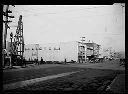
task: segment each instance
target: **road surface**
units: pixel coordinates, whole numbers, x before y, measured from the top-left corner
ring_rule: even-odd
[[[117,62],[114,61],[112,61],[108,63],[96,63],[96,64],[66,64],[66,65],[61,65],[61,64],[44,64],[44,65],[40,65],[40,66],[37,65],[37,66],[30,66],[26,68],[14,69],[13,70],[4,70],[4,72],[3,72],[4,74],[3,74],[3,78],[4,78],[3,82],[5,86],[7,84],[15,83],[20,81],[26,81],[26,80],[36,79],[36,78],[46,77],[51,75],[57,75],[57,74],[61,74],[61,73],[74,72],[74,71],[81,71],[82,70],[83,72],[80,72],[80,73],[74,73],[74,74],[72,74],[72,76],[69,75],[70,76],[60,77],[60,78],[52,79],[47,81],[47,80],[36,84],[34,84],[34,86],[33,85],[29,87],[28,85],[28,88],[25,87],[25,88],[20,88],[20,90],[26,90],[27,89],[30,90],[30,87],[31,87],[31,89],[33,88],[34,90],[44,90],[45,89],[47,90],[48,89],[49,90],[49,88],[48,87],[50,87],[51,89],[57,89],[57,90],[60,90],[63,89],[63,90],[82,89],[83,87],[79,88],[77,86],[79,86],[80,84],[85,83],[87,85],[87,83],[86,82],[89,82],[93,80],[96,78],[97,79],[99,77],[99,79],[106,79],[106,81],[111,82],[115,78],[115,76],[117,76],[118,74],[122,74],[123,73],[124,74],[124,70],[126,69],[124,67],[119,66],[119,64]],[[62,81],[63,78],[63,83],[64,83],[65,81],[68,81],[68,83],[71,83],[72,81],[75,81],[72,84],[75,83],[73,86],[74,87],[75,84],[75,87],[77,87],[77,88],[69,88],[69,87],[67,87],[65,88],[63,87],[63,88],[61,86],[63,86],[64,85],[65,86],[65,84],[61,84],[61,86],[59,85],[56,86],[56,83],[62,83],[62,82],[59,82],[60,80]],[[56,86],[56,88],[51,88],[52,87]],[[102,84],[105,83],[103,82]],[[69,81],[68,79],[70,79]],[[49,84],[48,82],[50,82]],[[78,83],[76,84],[76,82]],[[60,89],[60,87],[62,88]],[[59,79],[59,80],[56,80]],[[58,89],[57,88],[58,87]]]

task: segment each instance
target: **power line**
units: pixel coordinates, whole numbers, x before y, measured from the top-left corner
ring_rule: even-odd
[[[55,12],[47,13],[41,12],[35,13],[33,14],[34,11],[30,11],[34,9],[28,10],[23,9],[23,10],[20,11],[26,12],[29,13],[27,12],[31,13],[29,15],[25,15],[24,17],[31,16],[37,16],[41,14],[47,15],[52,14],[50,15],[55,14],[59,14],[71,12],[77,11],[79,11],[75,9],[63,11],[59,12]],[[88,10],[98,8],[105,7],[107,6],[101,6],[97,7],[84,8],[78,9],[81,10]],[[17,12],[19,12],[18,10]]]
[[[5,6],[6,8],[4,12],[3,10],[3,14],[5,17],[5,21],[3,21],[5,24],[5,31],[3,31],[3,36],[2,37],[4,41],[3,42],[3,48],[2,46],[3,50],[6,49],[6,45],[7,39],[8,27],[10,30],[10,27],[8,25],[9,22],[13,22],[11,21],[9,21],[8,18],[14,18],[14,16],[11,16],[8,14],[13,12],[10,10],[9,9],[9,5],[4,6],[6,5],[3,5],[3,9],[4,7]],[[3,60],[3,64],[2,64],[4,68],[5,62],[5,56],[7,55],[3,54],[2,55]],[[10,64],[11,66],[11,63]]]
[[[53,12],[49,13],[39,12],[34,14],[31,12],[35,12],[33,11],[28,10],[24,10],[22,11],[29,13],[27,12],[31,13],[32,13],[32,14],[24,16],[24,17],[29,16],[37,16],[41,14],[47,15],[52,14],[59,14],[71,12],[82,10],[87,10],[91,9],[104,7],[105,6],[101,6],[99,7],[95,7],[87,8],[83,8],[76,10],[77,9],[68,10],[60,12]],[[16,12],[18,12],[17,10]]]
[[[112,15],[114,13],[107,13],[105,14],[99,14],[97,15],[95,13],[94,16],[100,16]],[[93,15],[85,14],[87,15],[85,15],[74,17],[75,18],[88,17],[86,16],[90,17],[93,16]],[[41,13],[37,14],[39,13],[34,13],[36,14],[30,14],[26,16],[22,16],[25,17],[26,17],[30,15],[31,16],[38,16],[40,14],[43,14]],[[53,14],[64,13],[64,11],[62,12],[54,13],[50,12],[52,13],[42,13],[44,14],[44,15]],[[99,7],[95,7],[91,8],[84,8],[78,9],[81,10],[90,9],[97,8],[101,8]],[[72,13],[72,10],[75,10],[76,12],[76,9],[74,9],[70,10],[66,11],[69,12],[71,11]],[[20,11],[16,11],[14,12],[18,12]],[[83,14],[83,13],[84,12],[80,13]],[[105,6],[100,6],[103,7]],[[118,14],[120,14],[119,12]],[[116,15],[115,13],[114,15]],[[73,18],[73,17],[72,16],[72,18]],[[78,10],[77,10],[77,11],[78,11]]]
[[[110,15],[114,15],[112,14],[114,13],[108,13],[104,14],[94,14],[94,16],[103,16]],[[27,14],[29,15],[24,15],[23,17],[36,16],[40,15],[38,14]],[[44,13],[44,15],[54,14],[58,14],[56,13]],[[88,15],[84,15],[84,18],[86,16],[91,17],[93,15],[86,14]],[[123,13],[116,13],[118,14],[114,14],[115,15],[121,14]],[[126,13],[123,12],[124,15]],[[40,14],[42,14],[41,12]],[[83,13],[82,12],[82,14],[83,14]],[[81,16],[80,15],[80,17],[81,17]]]
[[[95,15],[97,14],[92,15],[88,15],[87,13],[87,15],[83,15],[79,16],[69,17],[70,18],[75,18],[73,19],[84,17],[88,17],[86,16],[90,17],[97,16],[103,16],[112,15],[114,14],[112,13],[105,13],[107,14],[103,14]],[[114,15],[116,15],[121,14],[119,13],[115,14]],[[83,13],[82,12],[82,14],[83,14]]]

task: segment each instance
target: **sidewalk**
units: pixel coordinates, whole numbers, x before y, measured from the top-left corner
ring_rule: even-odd
[[[86,68],[100,69],[105,69],[118,70],[125,70],[125,67],[120,66],[118,62],[114,61],[107,61],[104,63],[91,63],[85,64],[87,63],[83,64],[70,64],[69,66],[75,67]]]
[[[13,67],[7,66],[4,68],[3,69],[4,72],[8,71],[12,71],[25,70],[29,68],[31,68],[37,65],[31,64],[27,64],[25,68],[25,66],[11,66]]]
[[[106,91],[112,91],[114,93],[125,93],[125,74],[121,74],[117,76],[108,87]]]
[[[68,66],[72,65],[70,66],[74,65],[77,66],[81,65],[79,66],[84,65],[96,65],[94,64],[84,63],[78,64],[80,63],[76,63],[74,64],[42,64],[38,65],[32,64],[27,64],[25,68],[25,66],[13,66],[12,68],[8,66],[7,66],[2,70],[5,71],[12,71],[16,70],[14,71],[20,70],[24,70],[32,68],[44,68],[50,67],[54,66],[52,67],[57,66],[65,66],[70,65]]]
[[[30,67],[30,66],[34,64],[28,64],[30,65],[26,65],[26,67],[24,66],[15,66],[9,67],[11,66],[4,66],[6,67],[2,69],[4,70],[11,69],[18,69]]]
[[[125,67],[119,66],[118,62],[114,61],[115,62],[111,61],[107,62],[109,61],[102,63],[78,63],[64,64],[43,64],[39,65],[31,64],[27,64],[26,67],[17,66],[13,66],[13,68],[9,69],[11,68],[4,69],[4,71],[13,71],[22,70],[26,70],[32,68],[45,68],[59,66],[72,67],[87,68],[101,69],[105,69],[120,70],[125,70]]]
[[[27,64],[25,68],[25,66],[13,66],[13,68],[7,68],[3,69],[3,72],[9,72],[14,71],[25,70],[34,69],[47,68],[52,67],[59,66],[59,64],[43,64],[39,65],[31,64]]]

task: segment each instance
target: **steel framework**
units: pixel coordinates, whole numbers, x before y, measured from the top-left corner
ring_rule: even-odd
[[[16,31],[16,33],[14,37],[14,49],[15,47],[14,53],[16,54],[14,54],[17,58],[19,56],[22,60],[23,56],[24,50],[24,41],[23,32],[23,28],[22,15],[20,15],[17,28]]]

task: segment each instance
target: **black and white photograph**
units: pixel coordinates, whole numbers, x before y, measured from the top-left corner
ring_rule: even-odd
[[[72,91],[88,93],[96,93],[100,94],[107,93],[126,93],[125,86],[125,28],[125,3],[114,3],[111,5],[3,5],[3,21],[2,44],[2,59],[3,81],[3,92],[8,94],[9,92],[13,93],[36,92],[36,93],[46,91],[51,91],[49,92],[58,91]]]

